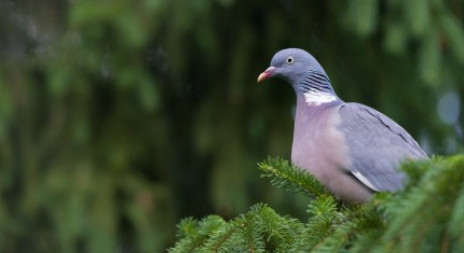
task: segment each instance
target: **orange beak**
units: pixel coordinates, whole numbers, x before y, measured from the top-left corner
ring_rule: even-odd
[[[271,77],[276,69],[275,67],[271,66],[268,68],[263,72],[259,75],[257,82],[259,83]]]

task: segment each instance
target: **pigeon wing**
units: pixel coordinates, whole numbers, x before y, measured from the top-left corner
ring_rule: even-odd
[[[427,158],[426,154],[412,137],[400,126],[395,122],[383,114],[367,106],[357,103],[345,103],[339,109],[339,113],[342,118],[338,128],[344,133],[349,149],[349,155],[351,159],[351,167],[347,168],[358,180],[371,189],[375,191],[388,191],[392,192],[402,188],[406,177],[405,173],[398,170],[399,164],[406,159],[420,159]]]

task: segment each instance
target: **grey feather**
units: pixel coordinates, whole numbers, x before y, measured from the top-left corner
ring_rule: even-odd
[[[339,109],[339,113],[342,119],[339,125],[339,130],[343,132],[347,141],[352,164],[351,168],[347,168],[353,173],[358,172],[368,180],[375,187],[374,191],[395,191],[401,189],[404,183],[405,177],[404,173],[398,170],[399,164],[407,159],[418,159],[427,157],[426,153],[422,150],[414,139],[400,126],[392,120],[383,114],[367,106],[356,103],[344,103]]]

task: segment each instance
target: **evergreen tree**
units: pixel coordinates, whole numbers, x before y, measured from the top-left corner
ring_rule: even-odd
[[[464,248],[464,163],[464,155],[443,159],[435,158],[431,161],[409,162],[402,167],[411,179],[403,191],[394,194],[378,193],[369,203],[362,205],[349,205],[337,202],[314,177],[300,169],[290,166],[288,162],[279,158],[269,159],[259,164],[263,177],[270,177],[274,186],[305,194],[309,197],[308,220],[302,221],[289,216],[281,216],[266,204],[255,204],[248,212],[228,221],[214,215],[198,220],[187,218],[181,221],[178,226],[178,243],[168,251],[172,253],[189,252],[360,252],[462,252]]]

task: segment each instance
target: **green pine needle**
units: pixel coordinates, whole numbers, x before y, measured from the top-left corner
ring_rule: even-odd
[[[307,223],[288,216],[281,216],[265,204],[255,204],[248,212],[226,222],[218,216],[209,216],[200,221],[188,217],[178,224],[178,243],[168,251],[172,253],[186,252],[319,252],[464,252],[464,166],[464,155],[445,158],[433,158],[428,161],[406,163],[403,168],[411,178],[404,190],[395,194],[382,193],[374,195],[371,201],[363,205],[344,205],[337,202],[314,177],[303,171],[290,165],[288,161],[278,158],[270,158],[258,164],[263,173],[263,177],[270,178],[273,185],[295,192],[302,192],[316,197],[309,201],[307,212],[309,216]]]
[[[318,181],[315,177],[304,170],[290,164],[288,161],[278,157],[274,158],[268,157],[268,159],[258,164],[258,168],[262,171],[261,178],[271,178],[271,183],[276,187],[288,190],[288,191],[297,193],[302,192],[307,195],[314,197],[324,195],[331,195],[326,189],[323,184]]]

